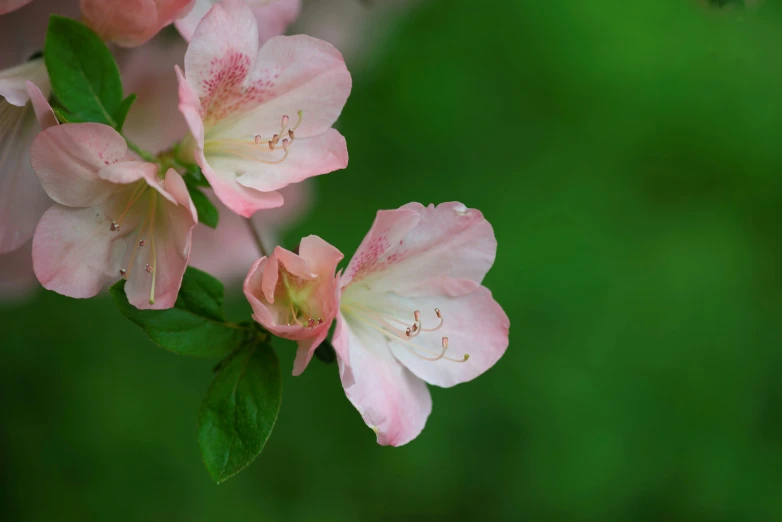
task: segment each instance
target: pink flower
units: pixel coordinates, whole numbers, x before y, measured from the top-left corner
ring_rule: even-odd
[[[298,255],[278,246],[269,257],[263,257],[253,264],[244,282],[244,292],[253,309],[253,318],[275,335],[298,342],[298,349],[294,365],[293,375],[299,375],[306,368],[315,350],[326,337],[338,310],[337,282],[335,274],[337,264],[344,258],[340,251],[316,236],[309,236],[301,240]]]
[[[249,7],[240,0],[225,0],[210,10],[196,29],[185,56],[185,76],[178,67],[180,107],[193,136],[180,147],[183,154],[191,153],[223,203],[236,213],[248,217],[258,210],[282,206],[283,199],[277,190],[289,184],[346,167],[348,159],[345,139],[331,126],[340,114],[351,88],[351,79],[341,55],[329,44],[306,36],[274,37],[258,50],[258,29]]]
[[[57,123],[53,113],[46,100],[50,87],[47,73],[42,60],[37,59],[16,67],[0,72],[0,128],[0,254],[15,250],[31,238],[39,219],[51,204],[30,164],[30,147],[34,137],[39,131]],[[36,85],[44,90],[45,94]]]
[[[5,14],[20,8],[31,2],[33,0],[0,0],[0,15]]]
[[[219,210],[219,224],[215,230],[200,223],[194,231],[192,252],[189,264],[203,270],[221,280],[226,285],[242,281],[247,274],[248,267],[252,265],[261,254],[249,228],[248,220],[231,212],[216,199],[211,191],[205,191]],[[309,211],[311,204],[310,188],[307,182],[303,182],[289,185],[279,191],[285,199],[285,206],[257,212],[250,220],[262,239],[265,247],[270,250],[279,244],[280,234],[291,227]]]
[[[378,212],[376,220],[340,280],[342,295],[333,344],[338,356],[341,379],[347,396],[376,434],[379,444],[397,446],[407,443],[420,433],[431,410],[431,398],[426,383],[447,387],[471,380],[492,367],[504,353],[508,344],[509,319],[487,289],[479,284],[495,260],[496,242],[492,228],[479,211],[467,208],[460,203],[447,203],[434,207],[412,203],[395,210]]]
[[[129,302],[139,308],[165,309],[174,305],[189,256],[192,230],[197,222],[197,214],[182,177],[171,169],[160,179],[157,165],[136,160],[128,151],[125,140],[109,126],[93,123],[59,125],[40,133],[33,143],[31,155],[33,166],[46,192],[56,203],[43,216],[33,237],[33,263],[36,276],[44,287],[70,297],[84,298],[96,295],[106,283],[123,277],[128,280],[125,289]]]
[[[273,37],[283,34],[287,28],[298,16],[301,10],[301,0],[243,0],[251,8],[258,24],[258,33],[260,44]],[[195,0],[195,4],[188,15],[179,20],[175,24],[183,38],[189,41],[192,37],[198,24],[213,5],[219,3],[219,0]]]
[[[172,23],[176,19],[186,15],[192,6],[194,0],[80,0],[81,10],[85,23],[89,26],[102,38],[116,43],[121,46],[128,47],[134,47],[142,44],[159,32],[162,28]]]

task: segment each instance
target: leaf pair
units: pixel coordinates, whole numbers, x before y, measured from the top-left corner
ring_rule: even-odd
[[[223,312],[224,288],[218,280],[190,266],[186,271],[175,307],[167,310],[138,310],[127,301],[124,290],[125,280],[111,286],[110,293],[122,313],[145,331],[152,341],[164,348],[179,354],[200,357],[225,357],[215,369],[216,374],[202,404],[199,416],[198,440],[206,467],[215,481],[219,484],[239,472],[256,458],[263,448],[276,421],[281,402],[281,380],[279,364],[275,352],[267,342],[268,336],[251,324],[237,324],[226,321]]]

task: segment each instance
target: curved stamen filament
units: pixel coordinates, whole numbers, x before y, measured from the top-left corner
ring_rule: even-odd
[[[442,351],[437,354],[412,342],[411,339],[418,336],[423,330],[428,332],[438,330],[442,327],[444,320],[438,308],[435,312],[440,319],[440,323],[436,328],[424,330],[421,326],[420,311],[415,311],[414,316],[416,320],[414,324],[403,331],[392,325],[389,321],[406,324],[392,317],[384,318],[380,312],[352,302],[346,308],[354,310],[354,316],[363,324],[381,333],[391,340],[395,341],[412,354],[421,359],[434,362],[442,359],[453,362],[466,362],[469,358],[469,354],[465,354],[460,360],[446,356],[448,348],[448,337],[442,337]]]
[[[120,231],[120,226],[122,221],[129,211],[138,200],[143,194],[147,186],[145,182],[141,181],[138,186],[134,188],[130,196],[125,208],[120,215],[116,220],[112,220],[111,231]]]

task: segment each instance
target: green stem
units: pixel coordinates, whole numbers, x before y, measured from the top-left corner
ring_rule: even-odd
[[[255,227],[251,219],[252,218],[246,218],[246,222],[253,236],[258,247],[260,253],[262,257],[268,257],[268,254],[262,240],[260,234]]]
[[[123,138],[124,138],[129,148],[146,161],[156,163],[157,159],[154,155],[147,151],[143,149],[134,143],[123,134]]]

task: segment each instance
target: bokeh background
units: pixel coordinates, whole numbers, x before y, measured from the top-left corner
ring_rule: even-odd
[[[432,520],[629,521],[782,521],[782,8],[771,0],[749,8],[688,0],[565,2],[514,0],[428,0],[393,10],[371,1],[350,6],[352,19],[325,5],[333,0],[309,0],[320,12],[306,21],[335,38],[352,36],[347,56],[355,87],[338,126],[350,144],[350,168],[314,180],[310,214],[283,238],[291,248],[303,234],[319,234],[351,256],[380,207],[458,200],[482,210],[495,228],[499,244],[497,262],[485,281],[511,318],[510,347],[502,360],[480,379],[447,390],[433,389],[434,410],[421,437],[403,448],[380,448],[342,392],[336,366],[314,361],[302,377],[289,377],[294,348],[280,341],[277,346],[285,373],[282,411],[265,451],[247,471],[216,487],[202,465],[195,437],[196,414],[211,377],[212,362],[175,356],[152,345],[136,327],[122,318],[107,297],[78,302],[44,291],[0,306],[0,518],[11,521],[428,521]],[[241,320],[250,310],[235,285],[229,289],[230,316]]]

